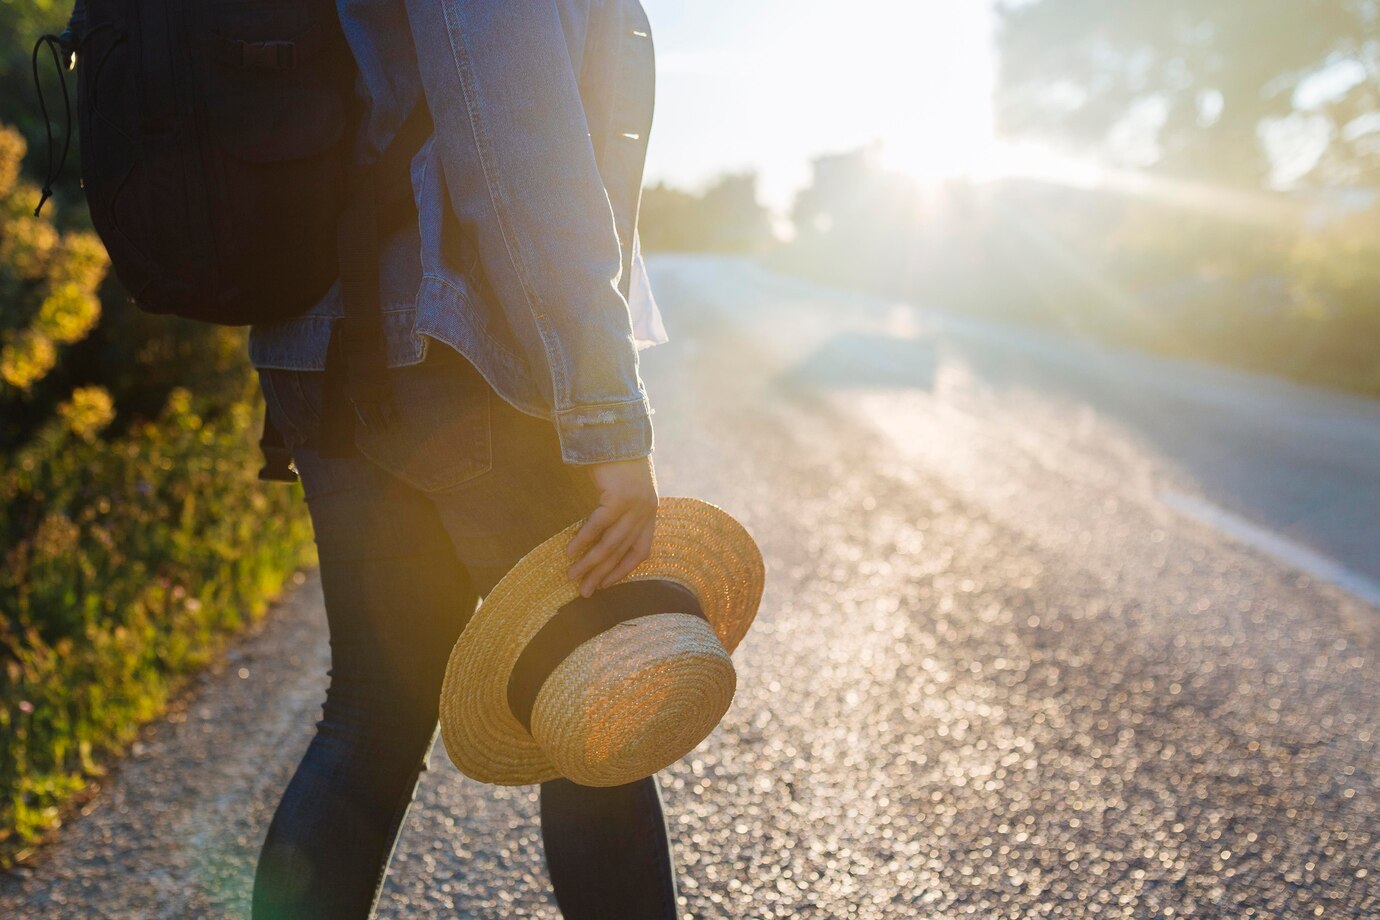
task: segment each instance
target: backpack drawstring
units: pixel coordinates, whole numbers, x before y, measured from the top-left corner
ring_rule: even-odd
[[[69,49],[71,34],[69,30],[61,37],[45,34],[36,41],[32,53],[32,72],[46,135],[47,153],[47,169],[40,199],[33,215],[38,218],[43,206],[53,193],[53,184],[59,177],[65,165],[70,146],[72,123],[70,98],[67,86],[65,69],[59,54],[60,50],[67,54],[70,62],[72,53]],[[64,105],[65,127],[61,154],[54,167],[54,146],[51,119],[49,115],[39,73],[39,59],[40,51],[44,44],[48,47],[59,76]]]

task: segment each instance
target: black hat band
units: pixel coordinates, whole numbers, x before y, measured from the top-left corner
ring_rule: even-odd
[[[541,688],[559,664],[584,643],[622,623],[644,616],[665,613],[686,613],[708,621],[694,593],[678,583],[665,579],[646,579],[623,582],[595,592],[590,598],[578,597],[561,607],[530,641],[517,660],[508,681],[507,698],[511,712],[529,733],[533,707]]]

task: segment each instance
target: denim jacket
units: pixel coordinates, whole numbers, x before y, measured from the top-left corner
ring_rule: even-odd
[[[641,379],[627,297],[635,284],[645,286],[635,230],[654,92],[653,49],[648,22],[639,0],[337,0],[339,15],[359,68],[365,115],[359,131],[357,157],[366,163],[386,148],[416,104],[426,101],[435,130],[411,159],[411,181],[419,218],[380,241],[380,273],[389,366],[419,363],[433,339],[464,353],[501,397],[526,413],[554,420],[566,463],[593,463],[646,456],[652,448],[651,411]],[[290,320],[251,328],[250,360],[258,368],[322,370],[332,324],[344,313],[335,287],[311,311]]]

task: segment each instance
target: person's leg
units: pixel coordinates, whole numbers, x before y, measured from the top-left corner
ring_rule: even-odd
[[[595,918],[673,918],[677,917],[675,876],[656,778],[652,777],[632,783],[608,788],[584,787],[562,779],[541,784],[542,833],[547,863],[558,905],[567,920],[591,920]]]
[[[253,895],[253,918],[344,919],[371,917],[399,831],[435,738],[440,688],[449,651],[474,608],[476,596],[430,501],[361,458],[324,460],[300,444],[293,449],[313,519],[330,632],[331,666],[323,717],[272,819],[257,867]],[[292,441],[317,418],[315,378],[274,373],[268,397],[276,419]]]
[[[480,420],[488,435],[487,463],[461,458],[449,468],[432,464],[421,467],[414,452],[398,449],[398,442],[364,443],[371,456],[429,494],[479,595],[486,594],[503,574],[533,547],[592,511],[598,498],[585,475],[561,461],[558,438],[551,423],[519,413],[493,392],[472,365],[447,347],[433,342],[429,359],[422,367],[404,369],[395,380],[405,406],[437,407],[455,434],[442,434],[438,440],[454,439],[453,449],[479,436]],[[674,868],[655,779],[607,789],[585,787],[561,780],[541,785],[541,808],[543,838],[556,899],[567,919],[670,920],[676,916]],[[435,431],[441,420],[403,418],[404,428],[417,423]]]

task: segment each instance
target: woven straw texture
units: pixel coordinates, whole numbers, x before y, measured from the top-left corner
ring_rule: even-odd
[[[589,787],[621,785],[651,775],[689,753],[714,729],[731,704],[737,679],[731,659],[706,622],[688,614],[657,614],[627,622],[585,643],[556,668],[543,686],[533,710],[532,735],[560,774]]]
[[[449,658],[440,701],[441,734],[449,757],[462,772],[478,781],[507,785],[531,784],[565,776],[588,785],[610,785],[608,778],[645,770],[619,783],[650,775],[694,748],[721,718],[732,696],[732,664],[727,659],[749,629],[760,603],[765,573],[759,549],[744,527],[722,510],[698,499],[667,497],[660,501],[652,553],[625,580],[668,579],[695,593],[714,635],[692,615],[667,614],[638,618],[586,643],[553,671],[538,696],[530,735],[508,709],[507,686],[511,671],[528,642],[562,606],[578,596],[578,586],[567,578],[565,547],[581,526],[577,522],[530,551],[491,591],[461,635]],[[659,705],[680,722],[659,717]]]

